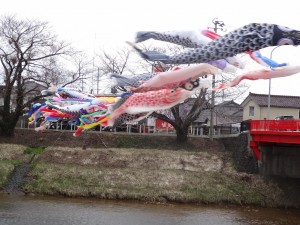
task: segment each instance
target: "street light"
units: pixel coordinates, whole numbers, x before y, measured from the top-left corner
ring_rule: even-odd
[[[269,86],[268,101],[268,114],[267,118],[269,121],[270,117],[270,111],[271,97],[271,77],[269,80]],[[270,59],[272,60],[273,51],[279,47],[280,47],[280,45],[275,47],[274,47],[271,52],[270,55]]]

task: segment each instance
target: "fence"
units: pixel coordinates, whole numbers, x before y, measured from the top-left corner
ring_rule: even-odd
[[[158,135],[156,134],[172,135],[176,135],[176,132],[174,128],[168,126],[164,127],[149,126],[145,124],[123,124],[125,125],[115,127],[117,128],[106,127],[99,125],[89,130],[92,132],[112,132],[116,133],[119,132],[132,133],[147,134],[152,135],[150,134]],[[77,130],[77,126],[74,122],[67,120],[58,120],[56,121],[50,122],[48,129],[54,130],[58,131],[67,130],[71,132]],[[233,127],[230,123],[229,125],[219,125],[214,127],[214,136],[226,135],[235,134],[239,133],[239,128]],[[190,136],[209,137],[210,135],[209,131],[210,131],[209,127],[204,126],[200,127],[196,127],[190,126],[188,135]],[[21,117],[18,123],[16,128],[27,129],[33,129],[37,128],[35,124],[29,124],[27,117]]]

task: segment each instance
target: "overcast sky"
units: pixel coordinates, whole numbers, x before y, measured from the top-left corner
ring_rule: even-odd
[[[284,4],[284,2],[273,2],[261,0],[242,1],[218,0],[211,1],[187,0],[181,1],[151,0],[147,1],[127,0],[53,0],[49,1],[37,0],[11,0],[9,1],[2,1],[0,8],[0,15],[15,15],[22,19],[29,18],[49,22],[49,24],[58,35],[60,39],[70,42],[78,49],[91,53],[101,48],[109,48],[126,46],[125,41],[132,41],[135,32],[145,30],[161,31],[176,30],[182,30],[212,27],[214,18],[224,21],[227,28],[227,32],[252,22],[264,22],[277,24],[300,30],[300,17],[299,8],[291,4]],[[300,74],[288,77],[272,79],[271,94],[286,95],[300,95]],[[279,62],[286,62],[293,65],[300,64],[300,47],[286,46],[282,46],[273,51],[273,59]],[[268,80],[246,82],[251,86],[250,91],[256,93],[267,94],[269,89],[268,84]],[[264,55],[269,57],[272,48],[261,50]]]

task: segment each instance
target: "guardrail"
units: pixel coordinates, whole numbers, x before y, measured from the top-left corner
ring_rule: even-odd
[[[251,123],[250,128],[253,132],[253,130],[259,131],[257,130],[266,131],[300,131],[300,120],[251,120]]]
[[[175,129],[169,129],[167,128],[161,129],[154,126],[149,126],[145,124],[125,124],[115,128],[106,127],[99,125],[89,131],[96,132],[115,132],[113,133],[122,132],[129,133],[150,134],[155,134],[155,135],[159,134],[176,135]],[[51,123],[49,129],[59,131],[65,130],[72,131],[76,131],[77,127],[74,123],[66,123],[68,122],[63,120],[61,121],[55,121]],[[235,135],[239,133],[239,130],[235,130],[227,126],[219,126],[221,125],[215,127],[213,136],[215,137]],[[209,137],[209,131],[211,130],[206,127],[195,127],[191,126],[188,131],[188,135],[191,136],[205,137]],[[29,124],[28,119],[25,117],[19,119],[19,121],[16,128],[27,129],[34,129],[37,127],[33,124]]]

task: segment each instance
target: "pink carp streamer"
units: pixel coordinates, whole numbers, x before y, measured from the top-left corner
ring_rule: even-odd
[[[290,76],[300,72],[300,66],[286,66],[284,67],[280,67],[273,69],[265,69],[248,72],[238,76],[230,82],[221,84],[221,85],[215,87],[213,90],[220,90],[235,86],[239,84],[242,80],[250,80],[267,79],[283,77]]]
[[[137,92],[143,92],[163,89],[170,88],[178,87],[191,80],[195,79],[199,77],[210,75],[215,75],[220,72],[217,68],[209,64],[205,63],[202,64],[201,64],[190,66],[185,68],[168,71],[159,73],[157,75],[150,79],[146,81],[141,85],[137,88],[131,90]]]
[[[151,91],[140,93],[136,93],[128,97],[128,99],[121,105],[112,112],[108,122],[108,125],[112,126],[119,117],[123,114],[133,114],[133,115],[147,112],[151,112],[159,110],[168,109],[182,102],[194,93],[181,88],[176,89],[164,89],[155,91]]]

